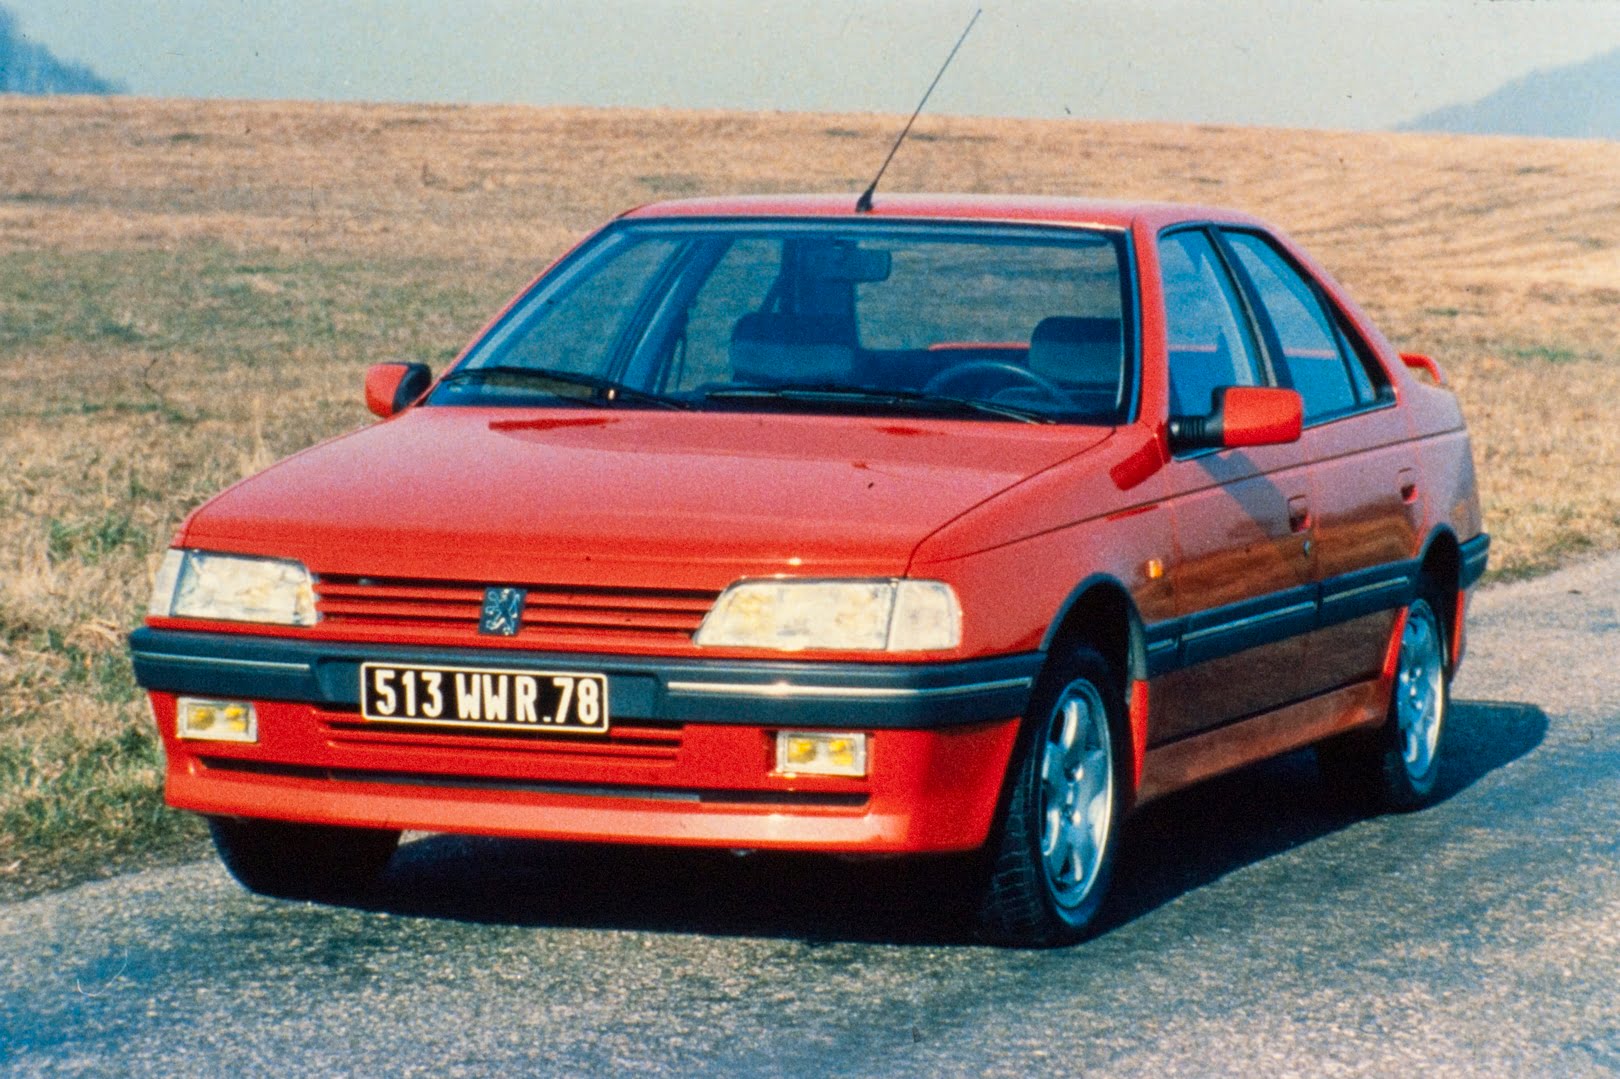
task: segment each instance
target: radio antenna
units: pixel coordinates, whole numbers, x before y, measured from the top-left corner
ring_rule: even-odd
[[[873,196],[880,180],[937,85],[982,13],[982,7],[975,12],[922,97],[915,110],[903,128],[871,183],[858,199],[855,206],[855,213],[871,212]]]

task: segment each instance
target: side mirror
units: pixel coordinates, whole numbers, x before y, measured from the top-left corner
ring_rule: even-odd
[[[1169,435],[1172,451],[1212,448],[1230,448],[1289,443],[1299,440],[1303,421],[1303,401],[1296,391],[1281,387],[1222,387],[1213,392],[1213,410],[1207,416],[1172,416],[1169,422]]]
[[[417,363],[381,363],[372,365],[366,372],[364,387],[365,401],[369,410],[379,417],[386,418],[399,412],[425,393],[433,379],[428,365]]]

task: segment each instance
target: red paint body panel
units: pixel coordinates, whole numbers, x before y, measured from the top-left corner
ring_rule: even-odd
[[[1376,725],[1382,721],[1388,705],[1388,683],[1360,682],[1192,737],[1148,753],[1137,795],[1139,804],[1265,758],[1275,756],[1348,731]]]
[[[1008,441],[1004,425],[885,419],[705,413],[522,413],[512,409],[435,408],[415,410],[296,455],[219,497],[187,523],[183,544],[299,557],[317,573],[481,580],[507,580],[518,558],[536,579],[564,583],[642,583],[656,565],[668,587],[720,588],[744,571],[795,569],[802,576],[899,574],[919,540],[971,507],[1097,441],[1104,430],[1039,428]],[[537,551],[534,536],[542,527],[547,542]]]

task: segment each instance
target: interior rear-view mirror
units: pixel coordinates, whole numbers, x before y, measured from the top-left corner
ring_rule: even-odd
[[[849,243],[817,245],[807,251],[805,269],[811,278],[823,281],[860,284],[882,282],[889,278],[892,265],[892,253],[887,250],[865,248]]]

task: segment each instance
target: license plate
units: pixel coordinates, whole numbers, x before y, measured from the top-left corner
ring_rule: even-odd
[[[360,668],[361,714],[367,721],[439,725],[528,732],[604,734],[609,726],[607,678],[603,675],[566,672],[365,663]]]

